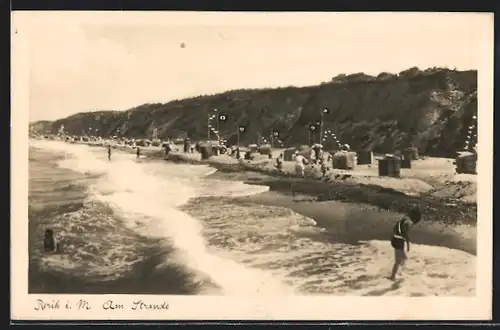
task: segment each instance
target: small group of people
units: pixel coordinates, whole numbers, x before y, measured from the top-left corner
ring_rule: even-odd
[[[299,151],[296,151],[294,156],[295,160],[295,170],[296,174],[302,177],[306,176],[305,175],[305,170],[306,166],[310,164],[310,163],[307,158],[299,153]],[[322,176],[325,177],[330,168],[329,169],[328,162],[331,159],[326,160],[322,157],[320,157],[313,160],[311,165],[320,165],[321,173],[322,171]],[[280,157],[282,156],[281,154]]]

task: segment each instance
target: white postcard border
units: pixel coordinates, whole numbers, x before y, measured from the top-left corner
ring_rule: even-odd
[[[267,15],[207,13],[165,13],[105,12],[96,13],[88,12],[12,12],[12,56],[11,165],[11,318],[18,320],[93,320],[137,320],[144,319],[167,320],[377,320],[474,320],[491,318],[492,288],[492,197],[493,145],[493,14],[478,14],[478,29],[482,38],[478,50],[482,59],[481,65],[478,69],[479,128],[478,145],[479,154],[478,165],[478,221],[477,276],[476,297],[467,298],[457,297],[417,297],[413,298],[397,297],[275,297],[271,296],[253,297],[166,296],[114,295],[41,295],[27,293],[28,270],[28,151],[29,69],[28,65],[30,20],[53,14],[54,19],[92,21],[148,23],[163,21],[169,24],[192,24],[201,22],[205,24],[239,24],[246,22],[271,24],[280,20],[269,20]],[[169,309],[161,311],[134,311],[129,308],[138,300],[160,304],[164,302],[169,305]],[[38,312],[34,310],[37,299],[60,301],[61,309]],[[311,22],[317,21],[315,14],[287,13],[282,15],[281,24],[291,24],[301,14]],[[109,300],[124,305],[125,309],[104,310],[101,305]],[[92,306],[92,310],[78,309],[76,305],[79,300],[85,300]],[[419,15],[451,15],[443,13],[428,13]],[[375,15],[394,15],[390,13],[375,13]],[[367,15],[359,13],[348,13],[352,15]],[[66,303],[72,308],[67,310]]]

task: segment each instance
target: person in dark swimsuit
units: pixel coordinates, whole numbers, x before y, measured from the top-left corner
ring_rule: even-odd
[[[110,144],[108,147],[108,160],[111,160],[111,157],[112,149]]]
[[[45,231],[44,244],[44,251],[48,253],[51,253],[58,252],[59,248],[59,244],[56,239],[54,235],[54,233],[52,229],[48,229]]]
[[[408,213],[408,214],[398,221],[393,228],[393,234],[391,238],[391,244],[395,251],[395,261],[390,278],[391,280],[395,280],[399,269],[404,266],[407,259],[407,253],[410,249],[410,245],[409,232],[413,225],[419,223],[422,216],[420,211],[418,207],[413,206]],[[406,243],[406,252],[405,251],[405,241]]]
[[[136,158],[139,159],[140,155],[141,151],[140,153],[140,149],[141,148],[137,147],[136,152]]]

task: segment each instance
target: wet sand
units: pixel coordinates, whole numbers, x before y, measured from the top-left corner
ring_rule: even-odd
[[[334,237],[337,241],[342,237],[342,243],[355,244],[359,242],[371,240],[389,240],[394,224],[403,214],[380,209],[372,205],[347,203],[335,201],[313,201],[310,196],[302,195],[291,196],[271,191],[243,198],[236,198],[236,200],[249,201],[260,204],[285,207],[315,220],[318,226],[326,229],[323,238],[331,242]],[[459,250],[476,255],[476,226],[460,225],[452,226],[439,222],[425,221],[425,213],[423,221],[411,231],[411,241],[416,244],[420,244],[445,247]]]

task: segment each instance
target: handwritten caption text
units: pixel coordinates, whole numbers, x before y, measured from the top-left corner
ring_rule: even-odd
[[[169,304],[165,301],[158,303],[152,303],[141,300],[137,300],[127,304],[118,303],[112,300],[106,300],[101,303],[91,303],[83,299],[79,299],[75,301],[52,300],[48,301],[40,299],[36,299],[34,307],[34,311],[61,310],[72,310],[81,311],[85,310],[89,311],[96,310],[130,310],[134,311],[138,310],[143,311],[150,311],[169,310]]]

